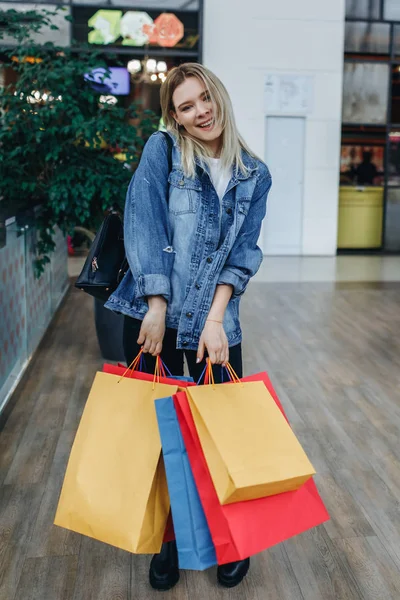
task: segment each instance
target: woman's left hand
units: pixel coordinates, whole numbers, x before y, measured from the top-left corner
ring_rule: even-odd
[[[212,364],[222,364],[224,367],[229,361],[229,351],[228,340],[223,327],[222,323],[210,321],[206,321],[203,331],[200,338],[197,354],[197,362],[201,362],[204,357],[205,350],[207,350],[210,360]]]

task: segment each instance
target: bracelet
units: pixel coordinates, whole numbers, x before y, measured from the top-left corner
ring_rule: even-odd
[[[222,321],[210,319],[206,319],[206,321],[209,321],[218,323],[222,324],[224,322]]]

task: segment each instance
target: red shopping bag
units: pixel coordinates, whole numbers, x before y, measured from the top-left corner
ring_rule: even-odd
[[[173,523],[172,519],[172,515],[171,511],[170,511],[167,522],[166,529],[164,534],[163,543],[167,543],[175,540],[175,535]]]
[[[220,505],[207,465],[196,430],[186,395],[183,391],[174,396],[174,403],[194,477],[216,550],[218,565],[244,559],[329,520],[328,514],[313,480],[309,480],[298,490],[254,500],[225,505]],[[266,372],[244,378],[243,381],[263,381],[284,415],[284,412]]]

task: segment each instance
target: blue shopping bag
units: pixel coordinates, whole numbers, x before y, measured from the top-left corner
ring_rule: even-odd
[[[176,414],[172,397],[155,400],[156,410],[169,491],[171,504],[171,509],[178,551],[179,565],[180,569],[203,570],[217,564],[216,554],[192,473]]]

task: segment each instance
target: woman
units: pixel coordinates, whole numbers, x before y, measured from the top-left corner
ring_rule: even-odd
[[[164,123],[173,143],[171,171],[169,166],[168,145],[165,136],[158,132],[152,135],[144,148],[140,163],[129,186],[125,211],[125,246],[130,269],[105,306],[125,315],[124,342],[126,360],[129,365],[143,346],[148,370],[154,371],[155,357],[159,354],[174,375],[183,375],[185,355],[190,375],[197,381],[204,368],[207,354],[212,364],[224,366],[229,361],[238,375],[242,376],[241,330],[239,320],[239,303],[250,279],[257,272],[262,260],[262,253],[257,244],[272,178],[266,166],[249,150],[237,131],[230,99],[224,86],[217,77],[202,65],[188,62],[171,70],[161,88],[161,104]],[[160,554],[153,557],[150,568],[150,583],[155,589],[165,590],[174,586],[180,578],[175,541],[164,545]],[[249,559],[218,567],[218,582],[227,587],[233,587],[243,579],[249,568]],[[215,373],[216,382],[221,381],[222,371],[218,368]]]

